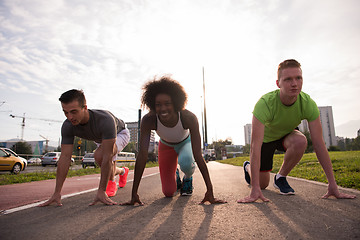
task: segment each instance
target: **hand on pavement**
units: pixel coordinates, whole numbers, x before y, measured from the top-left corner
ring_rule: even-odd
[[[270,200],[264,197],[261,191],[262,190],[254,190],[252,189],[250,196],[248,196],[244,198],[237,201],[239,203],[249,203],[257,201],[259,199],[260,199],[264,202],[269,202]]]
[[[331,196],[333,196],[338,199],[352,199],[356,198],[356,195],[352,195],[339,192],[338,188],[337,187],[337,186],[333,188],[329,186],[328,188],[328,192],[324,195],[321,197],[324,199],[326,199],[330,197]]]
[[[206,193],[203,200],[198,204],[206,204],[204,203],[208,202],[212,204],[220,204],[227,203],[227,201],[214,198],[214,197],[212,192],[206,192]]]
[[[41,207],[52,205],[50,204],[55,203],[56,203],[57,206],[62,206],[61,199],[61,194],[59,193],[54,193],[50,199],[43,203],[38,206]]]
[[[136,205],[136,203],[141,206],[145,205],[144,204],[144,203],[140,201],[139,197],[136,193],[136,195],[132,197],[131,201],[119,204],[122,205]]]
[[[101,202],[107,205],[117,205],[117,203],[110,199],[105,192],[106,191],[98,190],[97,194],[93,202],[89,204],[90,206],[94,205],[98,202]]]

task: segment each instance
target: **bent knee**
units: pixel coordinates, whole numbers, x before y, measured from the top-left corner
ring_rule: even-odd
[[[305,135],[297,131],[294,132],[294,133],[290,135],[288,139],[285,140],[285,145],[286,149],[291,148],[295,149],[296,150],[302,150],[306,149],[308,143]]]
[[[188,161],[185,163],[181,161],[181,162],[179,161],[180,168],[182,172],[184,172],[185,175],[190,176],[194,173],[195,168],[195,164],[192,160],[191,158],[191,161]]]
[[[163,195],[164,193],[165,197],[173,197],[175,192],[175,191],[169,189],[167,190],[163,190]]]
[[[266,189],[269,185],[269,183],[262,183],[261,182],[260,187],[262,190]]]

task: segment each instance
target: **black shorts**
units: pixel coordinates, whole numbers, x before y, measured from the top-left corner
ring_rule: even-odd
[[[283,147],[283,142],[285,138],[288,135],[286,135],[280,139],[271,142],[265,143],[263,143],[261,149],[261,160],[260,171],[262,171],[267,172],[272,170],[273,162],[273,156],[275,152],[275,150],[277,150],[285,152],[286,150],[284,146]]]

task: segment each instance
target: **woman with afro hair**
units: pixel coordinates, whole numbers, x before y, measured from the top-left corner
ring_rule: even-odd
[[[201,140],[198,121],[195,115],[184,108],[187,102],[187,95],[183,88],[179,83],[168,76],[164,76],[159,79],[155,78],[144,85],[142,99],[141,98],[142,107],[147,107],[150,111],[142,119],[140,133],[140,150],[136,160],[134,180],[133,184],[131,201],[126,203],[126,205],[143,204],[140,199],[137,193],[140,182],[146,163],[148,156],[148,150],[150,139],[151,131],[155,130],[160,138],[158,153],[158,161],[163,194],[167,197],[172,197],[179,188],[181,195],[191,195],[193,190],[192,183],[192,176],[194,172],[196,162],[203,176],[207,189],[207,191],[201,203],[209,202],[213,204],[216,203],[225,203],[225,201],[214,198],[212,185],[206,164],[202,156],[201,147]],[[184,175],[182,182],[177,167],[178,163]]]

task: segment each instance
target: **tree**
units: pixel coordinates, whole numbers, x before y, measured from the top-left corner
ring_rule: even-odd
[[[340,148],[337,146],[329,146],[328,152],[329,151],[340,151]]]
[[[76,136],[74,140],[73,149],[73,154],[77,156],[81,156],[85,154],[85,152],[90,152],[90,153],[94,151],[97,147],[96,143],[93,141],[82,139]],[[79,141],[81,142],[79,145]]]
[[[351,146],[351,150],[360,150],[360,136],[356,137],[358,138],[353,139]]]
[[[136,145],[135,142],[129,142],[126,146],[122,151],[124,152],[128,152],[137,153]]]
[[[55,152],[61,152],[61,146],[58,146],[55,150]]]
[[[23,141],[19,141],[21,142],[17,142],[16,144],[11,147],[11,151],[12,150],[18,154],[32,154],[32,149],[31,145]]]
[[[243,154],[250,154],[250,144],[246,144],[243,148]]]
[[[346,147],[345,146],[345,141],[343,140],[339,140],[337,144],[338,144],[338,146],[341,151],[345,151]]]
[[[225,139],[227,140],[221,140],[221,139],[210,144],[207,148],[210,149],[215,149],[216,159],[222,159],[221,151],[225,150],[225,145],[231,145],[232,143],[232,139],[230,138]]]

